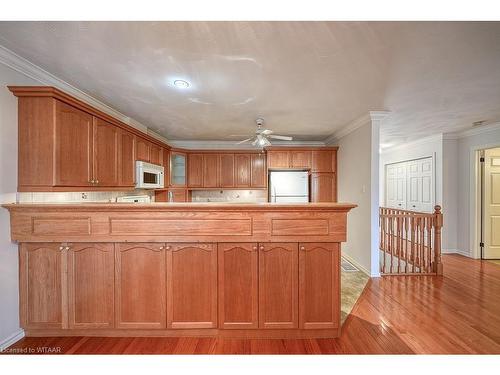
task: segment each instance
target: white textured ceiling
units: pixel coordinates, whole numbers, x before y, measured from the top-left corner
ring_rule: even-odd
[[[383,123],[382,142],[396,142],[437,133],[467,129],[473,121],[484,120],[491,122],[500,121],[500,23],[403,22],[65,22],[0,22],[0,43],[26,59],[172,140],[228,140],[232,134],[253,133],[255,117],[264,116],[267,125],[277,133],[293,135],[297,140],[321,140],[371,110],[389,110],[392,114]],[[193,84],[188,90],[180,90],[170,85],[173,78],[185,78]]]

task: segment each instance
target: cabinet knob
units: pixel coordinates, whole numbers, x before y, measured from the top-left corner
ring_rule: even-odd
[[[254,251],[258,249],[257,248],[255,245],[253,248]]]
[[[264,246],[260,246],[260,250],[264,250]]]
[[[66,245],[65,250],[69,250],[70,248],[71,247],[67,246]]]
[[[306,249],[304,248],[306,247],[302,246],[301,245],[300,250],[304,251]]]
[[[164,249],[164,246],[160,246],[159,249],[162,250]]]
[[[166,248],[166,250],[170,250],[171,248],[171,246],[167,245]]]
[[[95,183],[98,184],[99,184],[99,180],[95,180]]]
[[[61,250],[64,250],[64,248],[65,247],[61,246],[60,245],[59,250],[63,251]]]

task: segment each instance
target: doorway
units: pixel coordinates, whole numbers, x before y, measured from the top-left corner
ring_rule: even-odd
[[[482,151],[480,159],[481,167],[481,187],[480,191],[481,197],[480,199],[481,203],[480,228],[481,239],[480,243],[481,259],[500,259],[500,148],[493,148]]]

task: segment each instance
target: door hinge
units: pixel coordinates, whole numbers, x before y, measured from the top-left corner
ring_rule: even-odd
[[[484,247],[484,243],[482,242],[481,241],[479,245],[482,249]]]
[[[481,163],[485,162],[485,158],[484,157],[480,157],[480,162],[483,162]]]

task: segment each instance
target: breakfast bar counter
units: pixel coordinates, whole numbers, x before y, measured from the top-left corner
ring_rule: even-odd
[[[347,213],[357,205],[345,203],[193,203],[139,203],[9,204],[2,206],[10,211],[12,240],[20,242],[20,318],[27,335],[97,335],[184,336],[281,337],[337,337],[340,329],[340,243],[346,241]]]

